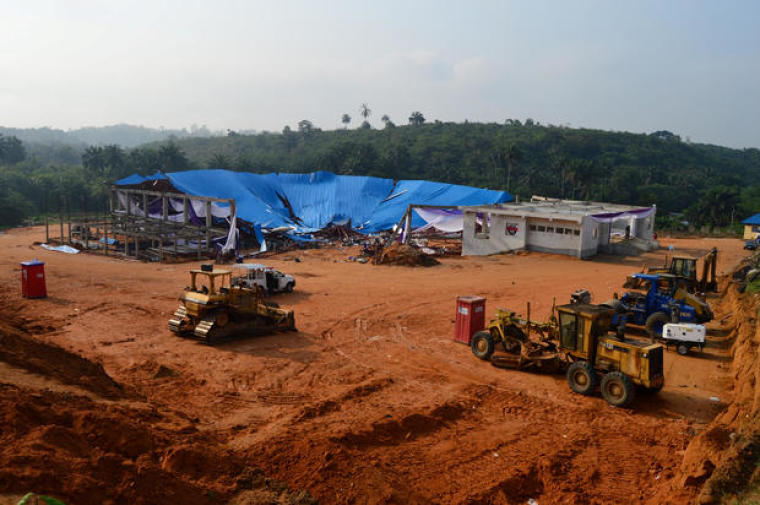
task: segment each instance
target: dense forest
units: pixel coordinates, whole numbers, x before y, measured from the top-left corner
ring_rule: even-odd
[[[525,199],[535,194],[557,197],[658,206],[661,227],[685,220],[695,226],[725,226],[760,210],[760,150],[754,148],[741,150],[702,144],[693,144],[668,131],[639,134],[540,125],[530,119],[523,121],[509,119],[502,124],[426,122],[421,113],[410,114],[408,125],[397,126],[385,115],[383,129],[372,129],[366,119],[359,128],[323,131],[304,119],[293,129],[287,126],[280,132],[248,135],[232,131],[217,137],[184,136],[127,149],[113,144],[82,147],[80,151],[66,151],[57,142],[31,144],[20,141],[17,136],[0,136],[0,225],[15,225],[27,217],[58,210],[62,194],[76,195],[67,203],[74,210],[103,210],[107,183],[132,173],[210,168],[260,172],[304,172],[323,170],[344,174],[430,180],[507,190]]]

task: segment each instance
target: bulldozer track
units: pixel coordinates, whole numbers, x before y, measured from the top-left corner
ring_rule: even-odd
[[[181,324],[183,320],[186,316],[186,310],[184,306],[180,306],[174,313],[172,317],[168,323],[169,330],[176,334],[181,334]]]

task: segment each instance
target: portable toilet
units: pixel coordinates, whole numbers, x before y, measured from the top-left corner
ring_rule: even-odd
[[[44,262],[35,259],[30,261],[21,262],[22,282],[22,296],[26,298],[46,298],[46,286],[44,268]]]

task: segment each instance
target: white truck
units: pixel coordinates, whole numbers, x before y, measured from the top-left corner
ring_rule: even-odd
[[[232,269],[232,283],[250,288],[259,286],[269,294],[280,292],[292,292],[296,283],[295,279],[290,275],[285,274],[271,267],[260,264],[235,264]]]
[[[699,347],[700,353],[705,346],[706,330],[705,325],[689,323],[668,323],[663,326],[663,331],[662,338],[666,341],[666,346],[675,345],[679,355],[687,355],[689,351],[692,347]]]

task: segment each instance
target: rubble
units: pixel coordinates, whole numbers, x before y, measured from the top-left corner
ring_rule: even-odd
[[[424,253],[411,245],[394,243],[394,244],[381,250],[375,257],[375,264],[386,265],[415,266],[424,266],[428,267],[440,264],[440,262],[431,256]]]

